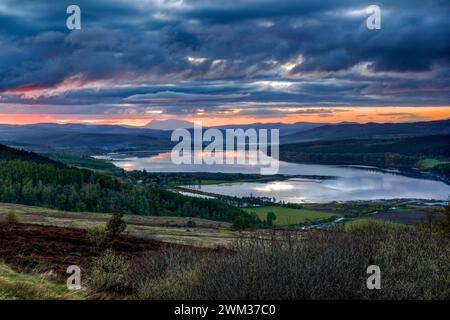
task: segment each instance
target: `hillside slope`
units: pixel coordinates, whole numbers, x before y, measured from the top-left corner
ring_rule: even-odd
[[[407,138],[385,139],[352,139],[335,141],[333,140],[320,141],[297,143],[282,145],[279,150],[286,151],[296,151],[306,153],[340,154],[349,153],[384,153],[389,152],[410,155],[437,156],[450,157],[450,135],[435,135],[431,136],[423,136]]]
[[[206,218],[214,220],[234,222],[236,218],[245,225],[252,225],[260,223],[257,218],[237,208],[215,199],[206,199],[187,197],[180,194],[150,185],[136,185],[126,180],[113,177],[103,173],[68,166],[35,154],[10,148],[0,145],[0,172],[0,201],[5,202],[39,206],[69,211],[86,211],[106,213],[117,209],[127,213],[131,213],[143,215],[158,215],[196,217]]]
[[[384,168],[393,168],[410,171],[411,169],[418,168],[432,172],[445,180],[443,181],[449,181],[450,173],[450,135],[435,135],[433,136],[422,136],[406,138],[384,139],[360,139],[332,140],[285,144],[280,146],[280,159],[284,161],[295,162],[332,164],[355,165],[366,165]]]
[[[65,166],[58,162],[57,162],[33,152],[26,151],[22,149],[17,149],[6,146],[0,144],[0,160],[20,160],[29,161],[37,163],[50,163],[54,165],[61,166]]]
[[[407,123],[377,123],[355,124],[345,124],[327,125],[300,132],[285,136],[282,140],[283,144],[305,141],[328,140],[357,139],[395,138],[406,137],[432,135],[446,135],[450,134],[450,120],[440,120],[436,121],[421,122]]]
[[[40,152],[43,150],[64,150],[67,152],[104,152],[127,148],[131,149],[136,148],[163,148],[171,145],[170,136],[170,132],[140,128],[133,128],[111,125],[53,124],[54,123],[43,124],[23,125],[0,125],[0,143],[11,145],[15,145],[35,147]]]

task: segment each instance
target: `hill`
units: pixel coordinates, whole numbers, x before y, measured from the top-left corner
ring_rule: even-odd
[[[118,209],[126,213],[131,213],[143,215],[156,215],[198,217],[221,221],[233,222],[237,219],[246,226],[258,224],[259,219],[237,208],[230,206],[219,200],[187,197],[180,194],[149,185],[135,185],[127,180],[109,176],[103,173],[68,166],[35,154],[0,146],[4,158],[0,158],[0,201],[4,202],[39,206],[69,211],[85,211],[105,213]],[[17,152],[17,157],[13,156]]]
[[[306,141],[329,140],[358,139],[396,138],[417,136],[434,135],[445,135],[450,134],[450,120],[439,120],[437,121],[407,123],[380,123],[352,124],[344,124],[326,125],[311,129],[306,131],[298,132],[283,137],[282,144]]]
[[[384,139],[361,139],[331,140],[285,144],[280,146],[280,159],[284,161],[293,162],[320,163],[329,164],[363,165],[410,170],[414,168],[424,169],[435,172],[448,181],[449,174],[450,140],[450,135],[435,135],[431,136],[422,136],[406,138]]]
[[[24,146],[38,150],[38,152],[59,150],[71,153],[88,152],[104,152],[113,151],[119,149],[144,149],[165,148],[171,145],[170,138],[170,132],[140,128],[133,128],[111,125],[58,124],[50,123],[40,123],[42,124],[22,125],[0,125],[0,143],[16,146],[17,145]]]
[[[191,123],[185,121],[171,120],[169,121],[153,121],[146,127],[132,127],[113,125],[61,124],[49,123],[44,123],[28,125],[0,125],[0,143],[12,146],[18,146],[41,153],[95,154],[109,152],[129,150],[143,150],[154,151],[170,149],[174,144],[170,139],[172,130],[176,127],[190,127]],[[352,123],[339,123],[335,124],[300,122],[290,124],[274,122],[270,123],[257,123],[241,125],[226,125],[213,127],[220,130],[241,128],[245,129],[280,129],[281,144],[311,141],[326,140],[399,138],[417,136],[450,134],[450,120],[409,123],[368,123],[364,124]]]
[[[336,141],[332,140],[308,142],[290,144],[282,145],[280,150],[285,151],[296,151],[306,153],[340,154],[351,153],[383,153],[390,152],[408,155],[425,156],[437,156],[450,157],[450,135],[433,135],[431,136],[423,136],[407,138],[385,139],[352,139]]]
[[[308,130],[326,125],[330,125],[332,124],[324,123],[300,122],[290,124],[278,122],[272,123],[256,123],[240,125],[226,125],[213,127],[221,130],[230,129],[235,129],[240,128],[245,130],[248,129],[256,129],[254,130],[263,129],[280,129],[280,136],[284,136],[289,135],[293,133],[303,132]]]
[[[26,151],[22,149],[17,149],[6,146],[0,144],[0,160],[20,160],[29,161],[37,163],[50,163],[54,165],[63,166],[63,164],[57,162],[33,152]]]
[[[149,129],[158,130],[173,130],[181,128],[192,128],[195,124],[192,122],[181,120],[171,119],[169,120],[153,120],[146,125],[145,127]]]

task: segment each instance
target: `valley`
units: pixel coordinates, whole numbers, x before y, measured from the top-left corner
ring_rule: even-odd
[[[335,242],[350,250],[353,237],[359,242],[373,232],[380,236],[380,245],[393,235],[411,236],[410,246],[419,242],[422,230],[432,230],[438,239],[447,222],[446,203],[450,190],[447,180],[449,135],[372,139],[326,140],[281,145],[280,169],[277,175],[261,176],[257,167],[249,165],[175,166],[170,160],[166,133],[157,130],[110,127],[88,129],[102,136],[97,145],[87,143],[86,135],[76,135],[82,127],[69,128],[66,138],[42,142],[37,134],[33,145],[23,144],[19,139],[10,144],[16,148],[0,145],[0,299],[146,299],[198,297],[192,289],[201,283],[201,297],[207,297],[213,289],[197,272],[201,269],[211,275],[216,283],[226,281],[219,276],[221,268],[239,273],[233,264],[251,266],[251,254],[247,250],[253,246],[261,259],[253,267],[264,273],[264,248],[269,247],[287,260],[291,251],[303,256],[309,251],[298,251],[304,245],[315,251],[314,241],[325,241],[327,248],[333,247]],[[82,290],[71,292],[64,285],[66,267],[73,264],[80,266],[86,278]],[[116,236],[107,231],[118,212],[125,229]],[[130,136],[142,134],[141,129],[156,137],[148,148]],[[140,268],[155,268],[156,277],[140,272]],[[115,139],[116,134],[128,135],[126,145]],[[51,130],[67,128],[49,125],[37,128]],[[119,274],[122,280],[113,285],[110,281]],[[318,130],[321,126],[304,126],[304,130]],[[440,262],[439,256],[432,256],[431,264]],[[277,277],[266,275],[275,286]],[[286,253],[283,243],[294,246]],[[398,250],[390,243],[384,250]],[[228,292],[224,297],[235,297],[236,292]],[[36,133],[35,128],[28,129],[28,135]],[[285,129],[291,136],[294,129]],[[300,262],[292,260],[290,267]]]

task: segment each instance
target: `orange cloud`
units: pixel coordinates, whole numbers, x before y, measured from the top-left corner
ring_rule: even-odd
[[[203,110],[194,115],[181,117],[176,115],[170,114],[159,113],[140,115],[102,114],[0,114],[0,123],[7,124],[27,124],[44,122],[65,123],[80,123],[103,124],[129,125],[142,126],[154,119],[162,120],[170,118],[182,119],[192,121],[202,121],[204,125],[209,126],[229,124],[248,124],[258,122],[264,123],[275,122],[293,123],[302,121],[307,122],[341,122],[345,121],[360,122],[405,122],[434,120],[450,118],[450,106],[434,107],[404,107],[394,106],[392,107],[336,107],[330,108],[331,112],[323,113],[324,108],[317,108],[317,113],[312,112],[313,108],[303,108],[309,112],[304,112],[299,108],[271,115],[264,114],[260,115],[239,115],[246,109],[232,109],[234,112],[222,112],[216,114],[207,110]]]

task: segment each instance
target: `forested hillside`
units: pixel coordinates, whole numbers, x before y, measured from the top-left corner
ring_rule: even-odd
[[[440,158],[445,159],[450,157],[450,135],[437,135],[433,136],[424,136],[407,138],[387,139],[360,139],[317,141],[282,145],[280,148],[280,156],[281,160],[294,162],[308,162],[334,164],[350,164],[369,165],[394,168],[407,169],[420,166],[420,160],[427,158]],[[448,172],[445,165],[441,165],[434,170],[447,176]]]
[[[40,163],[51,163],[55,165],[58,165],[63,166],[63,165],[46,157],[40,155],[33,152],[28,152],[28,151],[11,148],[0,144],[0,160],[23,160],[35,162]]]
[[[445,120],[427,121],[408,123],[358,123],[344,124],[326,125],[315,128],[309,130],[288,135],[282,138],[282,144],[306,141],[333,140],[356,139],[375,139],[404,138],[417,136],[438,135],[446,135],[450,134],[450,119]]]
[[[258,219],[237,208],[230,206],[219,200],[210,200],[188,197],[158,188],[132,184],[107,175],[89,170],[69,167],[36,154],[0,146],[0,202],[6,202],[40,206],[71,211],[111,212],[114,208],[129,213],[145,215],[162,215],[189,216],[235,222],[245,226],[259,223]]]
[[[282,150],[288,150],[309,153],[325,153],[329,154],[358,153],[382,153],[389,152],[415,156],[421,155],[450,157],[450,135],[434,135],[432,136],[424,136],[407,138],[389,139],[352,139],[335,141],[331,140],[299,143],[284,145],[280,146]]]

